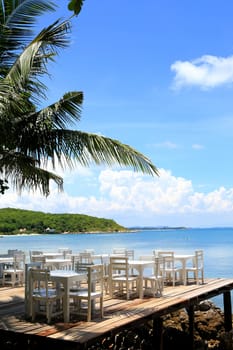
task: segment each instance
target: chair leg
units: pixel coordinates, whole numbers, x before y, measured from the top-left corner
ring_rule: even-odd
[[[157,287],[156,286],[157,290],[157,296],[159,294],[161,297],[163,294],[163,281],[159,279],[156,281]]]
[[[196,269],[194,273],[195,275],[196,284],[199,285],[199,279],[198,272]]]
[[[90,322],[91,320],[91,311],[92,301],[90,300],[88,300],[88,310],[87,321]]]
[[[157,282],[158,281],[154,280],[152,282],[151,280],[151,285],[152,293],[154,297],[157,295],[158,287]]]
[[[126,284],[126,297],[128,301],[129,299],[129,287],[127,282]]]
[[[52,303],[48,303],[50,304],[46,305],[46,315],[47,323],[50,324],[51,323],[51,319],[52,307]]]
[[[35,308],[34,310],[35,306],[35,305],[32,304],[31,309],[31,318],[33,323],[35,320]]]
[[[105,317],[104,316],[103,303],[103,297],[101,297],[100,300],[100,304],[101,318]]]

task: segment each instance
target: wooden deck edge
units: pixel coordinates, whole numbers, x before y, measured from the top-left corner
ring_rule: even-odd
[[[125,327],[129,327],[143,322],[148,319],[153,319],[180,309],[196,304],[200,301],[205,300],[224,293],[233,289],[233,279],[219,278],[206,279],[205,285],[198,285],[180,286],[165,288],[163,297],[157,298],[151,297],[143,299],[135,299],[127,301],[117,300],[116,301],[106,298],[106,313],[103,320],[97,319],[91,322],[79,321],[75,323],[57,323],[51,326],[44,323],[32,323],[15,316],[5,316],[1,317],[0,328],[1,331],[13,332],[29,336],[42,337],[53,340],[69,342],[74,342],[78,346],[82,347],[84,343],[92,342],[97,338],[101,337],[109,333],[115,333]],[[4,292],[0,290],[0,296],[4,296]],[[114,311],[118,306],[118,312]],[[5,299],[8,300],[8,294]]]
[[[56,333],[50,336],[55,339],[61,338],[68,341],[71,340],[81,344],[108,333],[111,332],[117,332],[120,328],[134,324],[136,322],[142,322],[150,318],[159,317],[167,313],[167,308],[172,312],[190,306],[190,304],[196,304],[200,301],[207,299],[210,297],[209,293],[214,293],[214,296],[222,293],[227,288],[233,289],[233,280],[219,279],[214,279],[209,281],[210,284],[201,286],[205,286],[205,291],[200,291],[200,286],[193,286],[193,290],[185,292],[184,295],[180,296],[177,291],[173,296],[157,298],[158,302],[155,306],[155,299],[151,298],[145,301],[138,306],[133,303],[128,303],[127,311],[124,309],[117,314],[100,322],[95,322],[85,323],[84,329],[80,329],[80,325],[71,329],[64,330],[60,334]],[[189,294],[189,299],[185,299],[185,294]],[[213,285],[218,288],[213,292]],[[75,329],[76,331],[75,336],[73,333]],[[197,289],[200,293],[197,294]]]

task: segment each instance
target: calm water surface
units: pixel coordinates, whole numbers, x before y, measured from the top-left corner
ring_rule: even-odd
[[[233,228],[197,228],[192,229],[176,230],[177,229],[166,230],[146,230],[130,233],[115,233],[107,234],[103,233],[95,234],[71,234],[59,235],[55,234],[45,235],[35,235],[5,236],[0,239],[0,253],[5,253],[9,249],[20,249],[25,250],[29,259],[29,250],[35,250],[54,251],[61,247],[67,247],[71,248],[73,252],[78,252],[84,249],[93,249],[97,253],[110,253],[114,247],[123,247],[135,250],[135,257],[142,255],[151,254],[153,250],[163,249],[166,250],[173,250],[180,253],[191,253],[197,249],[204,249],[205,277],[222,277],[233,278]],[[222,297],[220,296],[212,299],[218,306],[222,307]]]

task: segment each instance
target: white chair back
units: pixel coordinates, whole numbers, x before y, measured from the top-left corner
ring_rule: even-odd
[[[83,251],[79,253],[80,263],[87,263],[89,264],[93,262],[92,254],[91,252],[87,252]]]

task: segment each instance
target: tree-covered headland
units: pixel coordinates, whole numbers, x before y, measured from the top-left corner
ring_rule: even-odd
[[[126,228],[116,223],[114,220],[89,216],[80,214],[59,214],[45,213],[43,212],[9,208],[0,209],[0,235],[26,234],[39,233],[37,234],[52,233],[89,233],[96,232],[124,232],[128,230]]]

